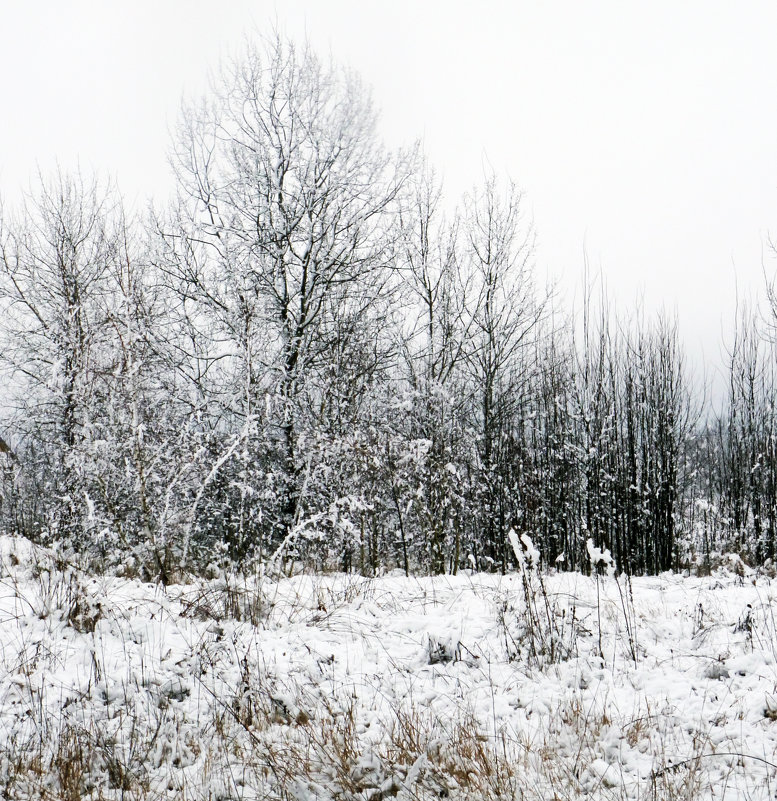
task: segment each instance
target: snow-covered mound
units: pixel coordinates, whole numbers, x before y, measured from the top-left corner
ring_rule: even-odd
[[[475,575],[418,579],[405,577],[299,576],[288,579],[219,580],[165,588],[120,578],[92,577],[24,541],[0,538],[0,797],[68,799],[423,799],[427,798],[496,799],[767,799],[777,790],[777,626],[772,579],[738,569],[704,578],[665,576],[628,581],[611,575],[537,574],[529,567],[511,576]]]

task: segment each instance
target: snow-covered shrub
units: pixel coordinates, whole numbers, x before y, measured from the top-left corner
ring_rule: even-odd
[[[567,660],[576,654],[577,638],[580,634],[575,605],[564,604],[559,599],[548,594],[540,567],[540,553],[529,536],[525,533],[519,538],[512,527],[508,533],[508,539],[518,562],[522,593],[522,603],[505,598],[499,609],[498,616],[509,658],[514,659],[526,658],[532,665],[541,666]]]
[[[459,660],[461,657],[461,644],[457,637],[451,636],[440,637],[430,633],[427,640],[427,645],[428,661],[430,665],[441,663],[447,663]]]
[[[105,596],[98,580],[90,577],[76,565],[62,558],[56,551],[35,546],[25,540],[16,540],[25,555],[21,570],[13,567],[20,564],[14,550],[9,553],[10,564],[2,561],[3,572],[8,572],[7,582],[13,586],[18,599],[25,609],[41,620],[47,620],[54,624],[61,621],[81,633],[91,633],[103,615]]]
[[[603,549],[595,546],[592,538],[588,538],[586,542],[586,548],[592,568],[597,572],[602,571],[611,576],[615,574],[616,568],[615,561],[607,547]]]
[[[273,605],[264,592],[261,578],[257,577],[248,578],[231,576],[227,574],[221,578],[195,584],[191,587],[186,587],[180,598],[184,611],[184,615],[217,622],[232,620],[249,623],[254,626],[259,626],[264,622]]]

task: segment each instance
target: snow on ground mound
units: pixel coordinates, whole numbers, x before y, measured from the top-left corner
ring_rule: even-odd
[[[283,580],[212,581],[167,588],[117,578],[91,577],[24,542],[0,538],[0,795],[7,798],[106,799],[423,799],[427,798],[496,799],[771,799],[777,786],[777,628],[771,579],[722,574],[707,578],[658,577],[633,580],[563,574],[467,575],[429,579],[300,576]]]

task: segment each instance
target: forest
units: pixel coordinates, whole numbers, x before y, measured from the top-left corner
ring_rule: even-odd
[[[582,298],[568,309],[538,275],[532,226],[519,185],[491,172],[463,198],[451,198],[417,145],[396,152],[382,144],[376,107],[357,76],[278,36],[227,66],[209,96],[184,105],[169,152],[177,190],[168,204],[130,213],[111,181],[62,171],[42,176],[22,203],[0,208],[0,530],[86,557],[94,565],[166,584],[191,573],[262,567],[437,575],[467,569],[504,573],[516,564],[508,533],[530,536],[544,564],[562,570],[589,569],[589,539],[629,575],[712,568],[721,553],[736,552],[749,564],[770,566],[777,553],[777,290],[767,266],[761,302],[741,303],[725,344],[726,397],[713,403],[683,351],[676,318],[612,303],[601,281],[584,269]]]

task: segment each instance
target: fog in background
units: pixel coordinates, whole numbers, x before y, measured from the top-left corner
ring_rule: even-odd
[[[354,68],[373,89],[387,142],[395,146],[420,138],[426,153],[444,176],[452,200],[481,178],[485,169],[508,174],[525,190],[526,208],[537,228],[537,268],[555,279],[568,305],[578,296],[585,257],[623,310],[638,304],[677,313],[688,355],[700,380],[704,370],[712,381],[721,358],[721,336],[732,329],[736,298],[763,294],[764,270],[773,276],[777,262],[768,248],[769,230],[777,237],[777,51],[772,40],[777,26],[777,5],[770,2],[657,2],[637,5],[614,2],[466,3],[246,2],[213,3],[167,0],[163,3],[43,2],[0,5],[0,192],[11,205],[40,170],[45,174],[56,164],[112,174],[129,202],[141,207],[152,194],[161,203],[173,185],[166,158],[182,95],[206,94],[209,74],[245,40],[274,30],[311,41],[320,52]]]

